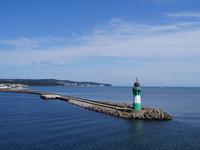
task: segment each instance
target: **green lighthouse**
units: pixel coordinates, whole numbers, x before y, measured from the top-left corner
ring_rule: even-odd
[[[136,83],[135,81],[134,86],[132,90],[133,92],[134,97],[133,108],[134,110],[139,111],[142,109],[141,102],[141,88],[140,83],[137,77],[136,79]]]

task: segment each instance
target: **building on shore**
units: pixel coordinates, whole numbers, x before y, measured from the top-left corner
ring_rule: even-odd
[[[7,89],[8,88],[7,84],[0,84],[0,89]]]
[[[22,89],[27,86],[23,84],[14,84],[6,83],[4,84],[0,84],[0,89]]]

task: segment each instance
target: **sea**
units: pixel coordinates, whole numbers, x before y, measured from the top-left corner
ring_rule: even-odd
[[[168,112],[173,116],[173,120],[167,121],[128,120],[112,116],[78,107],[59,100],[44,100],[36,95],[11,93],[0,93],[0,150],[200,150],[200,88],[178,87],[142,87],[142,105],[145,106],[160,108]],[[35,90],[54,92],[77,97],[106,101],[110,101],[120,103],[133,103],[132,87],[52,87],[28,87]]]

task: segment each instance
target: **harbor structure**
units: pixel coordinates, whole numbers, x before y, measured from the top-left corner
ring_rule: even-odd
[[[122,118],[127,119],[133,119],[152,120],[171,120],[172,118],[173,117],[166,112],[165,112],[160,109],[157,108],[143,107],[144,108],[140,111],[136,111],[128,104],[119,103],[115,103],[103,101],[90,100],[81,98],[64,95],[53,93],[46,92],[40,91],[36,91],[28,89],[18,89],[9,88],[5,89],[0,89],[0,92],[12,92],[17,93],[34,94],[38,95],[42,98],[47,100],[49,99],[53,100],[53,99],[57,100],[61,100],[69,103],[70,104],[94,111],[103,113]]]

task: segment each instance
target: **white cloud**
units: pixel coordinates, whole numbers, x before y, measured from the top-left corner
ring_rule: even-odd
[[[187,79],[189,83],[189,76],[191,76],[199,82],[199,75],[200,71],[198,71],[200,66],[199,60],[200,54],[200,41],[199,43],[200,35],[200,22],[181,22],[173,24],[158,24],[154,25],[142,24],[121,20],[120,18],[114,18],[109,23],[95,27],[89,31],[87,31],[84,35],[78,36],[73,44],[69,43],[69,39],[58,38],[52,37],[52,39],[46,38],[35,39],[32,41],[31,39],[27,38],[11,40],[0,40],[12,48],[14,44],[14,49],[12,52],[4,50],[0,50],[0,64],[22,65],[26,64],[33,65],[66,65],[76,61],[80,62],[79,70],[81,68],[82,71],[74,71],[78,68],[71,67],[72,72],[78,72],[78,76],[82,73],[88,76],[84,76],[89,78],[89,71],[93,77],[98,74],[93,80],[97,80],[97,77],[101,77],[106,80],[106,76],[115,75],[116,78],[110,78],[111,82],[115,83],[118,79],[123,77],[126,81],[123,82],[129,82],[133,77],[138,75],[149,80],[157,79],[158,81],[165,79],[173,81],[178,78],[177,76],[183,74],[184,77],[178,82],[182,82]],[[92,67],[89,65],[81,66],[81,60],[89,58],[101,58],[110,57],[118,58],[119,62],[115,65],[110,62],[111,64],[105,66]],[[127,62],[119,58],[123,58],[131,60]],[[151,84],[151,82],[146,82],[147,84]],[[49,47],[47,43],[51,44]],[[22,49],[19,47],[23,45]],[[37,52],[35,49],[37,46]]]
[[[74,45],[70,45],[67,40],[60,38],[50,37],[52,38],[41,38],[35,39],[23,38],[7,40],[1,40],[0,42],[6,44],[12,48],[13,46],[15,50],[11,53],[5,51],[1,51],[1,61],[7,58],[11,58],[11,63],[18,62],[16,63],[35,62],[62,62],[62,64],[65,62],[84,57],[153,57],[166,59],[169,58],[189,57],[188,53],[195,55],[199,53],[199,49],[200,45],[198,41],[200,37],[200,27],[199,29],[200,22],[184,22],[175,24],[163,25],[150,25],[138,24],[131,22],[121,20],[118,18],[113,18],[108,24],[99,26],[88,32],[87,34],[80,36]],[[16,60],[21,57],[23,59]],[[62,43],[61,45],[58,43]]]
[[[165,14],[169,17],[174,18],[195,18],[200,19],[200,12],[198,11],[189,12],[185,11],[186,12],[182,11],[184,12],[169,13]]]
[[[32,38],[20,37],[13,39],[2,39],[0,40],[0,44],[6,46],[10,48],[8,49],[15,50],[31,50],[35,50],[43,48],[47,48],[58,47],[58,45],[62,45],[61,46],[65,43],[67,39],[57,38],[50,36],[46,36],[48,37],[38,37]]]

